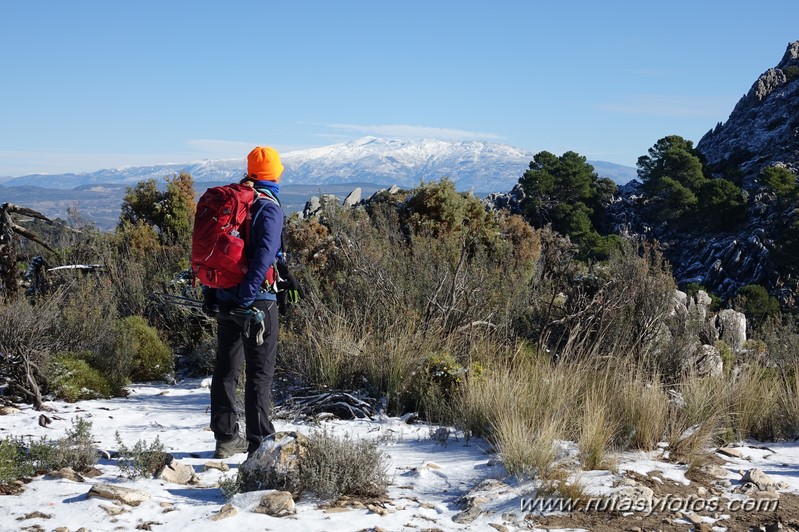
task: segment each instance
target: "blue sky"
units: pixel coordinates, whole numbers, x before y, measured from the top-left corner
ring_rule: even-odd
[[[696,142],[719,121],[725,121],[733,107],[761,73],[778,63],[790,41],[799,40],[799,1],[777,0],[757,5],[750,1],[472,1],[256,1],[38,1],[0,2],[0,176],[87,171],[120,166],[242,157],[256,144],[267,144],[286,151],[330,144],[366,136],[483,140],[509,144],[536,152],[574,150],[592,159],[632,165],[661,137],[676,133]]]

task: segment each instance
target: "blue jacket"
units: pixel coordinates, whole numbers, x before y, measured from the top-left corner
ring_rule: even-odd
[[[253,217],[248,241],[245,245],[245,250],[248,260],[248,270],[243,280],[238,286],[227,289],[218,289],[216,295],[218,302],[223,305],[248,308],[252,306],[255,300],[276,300],[276,295],[272,293],[261,289],[268,268],[274,264],[277,254],[280,250],[283,225],[283,212],[280,206],[262,195],[270,193],[276,198],[275,188],[269,187],[262,187],[257,183],[255,189],[263,194],[253,203],[250,211]]]

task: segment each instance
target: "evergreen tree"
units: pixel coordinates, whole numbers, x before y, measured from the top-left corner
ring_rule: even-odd
[[[535,156],[528,169],[519,181],[526,195],[522,208],[525,217],[533,227],[542,227],[550,223],[554,230],[567,235],[582,248],[583,257],[604,257],[606,251],[602,238],[596,230],[605,206],[617,189],[612,181],[598,178],[592,165],[588,164],[585,157],[571,150],[559,157],[547,151],[542,151]]]

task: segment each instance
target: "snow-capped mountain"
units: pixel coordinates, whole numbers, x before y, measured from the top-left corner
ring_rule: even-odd
[[[323,147],[283,153],[282,158],[285,168],[282,183],[308,185],[364,182],[387,186],[414,187],[422,180],[428,181],[447,176],[455,182],[458,189],[480,192],[502,192],[510,190],[528,167],[535,153],[507,145],[477,141],[397,140],[366,137],[354,141]],[[36,174],[14,178],[4,182],[5,186],[37,185],[52,188],[70,189],[81,185],[105,183],[135,183],[142,180],[162,178],[183,171],[189,172],[196,182],[237,181],[245,172],[245,157],[234,159],[108,169],[90,173],[49,175]],[[635,168],[598,161],[592,161],[600,176],[609,177],[622,185],[635,177]]]

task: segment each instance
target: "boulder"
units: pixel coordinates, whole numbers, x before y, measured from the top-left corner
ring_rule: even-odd
[[[259,448],[240,466],[239,475],[242,485],[242,491],[254,491],[266,489],[274,489],[288,491],[298,496],[301,491],[298,461],[304,454],[308,444],[308,438],[300,433],[292,431],[276,433],[272,438],[264,440]]]
[[[347,196],[343,202],[343,207],[352,207],[360,203],[362,195],[362,190],[359,186],[358,188],[356,188]]]
[[[303,210],[303,217],[308,218],[318,213],[321,209],[321,202],[319,196],[312,196],[306,203]]]
[[[716,324],[720,334],[720,339],[732,348],[736,352],[744,350],[744,345],[747,339],[746,330],[747,322],[744,314],[730,309],[723,309],[718,315]]]
[[[719,377],[723,375],[723,362],[718,348],[710,345],[702,345],[694,355],[685,360],[685,369],[694,373],[698,376],[706,376]]]

